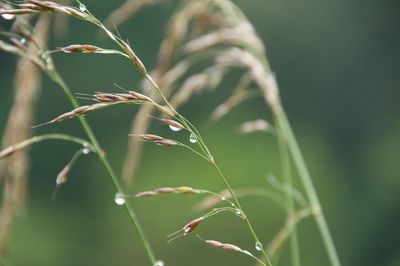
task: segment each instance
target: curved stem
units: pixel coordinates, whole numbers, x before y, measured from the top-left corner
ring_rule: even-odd
[[[82,126],[88,137],[92,143],[94,150],[98,155],[99,159],[102,163],[109,175],[114,187],[118,193],[124,194],[120,183],[115,173],[103,151],[100,145],[91,128],[84,117],[79,116],[79,120]],[[132,225],[135,229],[138,234],[144,248],[152,264],[156,264],[156,258],[140,224],[136,215],[132,207],[128,201],[123,206],[128,215]],[[46,72],[50,78],[61,87],[71,103],[74,108],[78,108],[79,104],[73,95],[70,89],[56,70],[51,70]]]
[[[18,150],[22,149],[39,142],[47,140],[61,140],[73,142],[77,143],[83,145],[81,146],[89,145],[91,149],[93,149],[92,145],[89,144],[86,140],[76,137],[64,134],[59,134],[55,133],[53,134],[46,134],[32,137],[21,142],[12,145],[0,151],[0,159],[2,159],[13,153]]]

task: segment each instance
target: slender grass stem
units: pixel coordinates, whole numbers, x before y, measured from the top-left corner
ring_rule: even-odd
[[[279,128],[276,133],[279,145],[280,152],[281,158],[282,170],[283,180],[287,185],[292,186],[292,181],[291,164],[290,157],[287,144],[286,139],[282,131]],[[291,233],[289,238],[290,244],[290,251],[292,263],[293,266],[300,266],[300,256],[296,226],[294,225]],[[293,197],[289,193],[285,193],[285,201],[287,213],[289,217],[293,216],[295,211]]]
[[[333,266],[341,266],[340,261],[336,250],[328,227],[314,186],[305,162],[293,132],[286,115],[282,108],[280,111],[274,113],[279,126],[287,141],[288,147],[291,153],[295,165],[299,174],[301,181],[303,184],[306,194],[311,206],[311,211],[319,229],[321,236],[327,252],[330,263]]]
[[[234,192],[225,176],[223,174],[219,167],[215,163],[211,163],[217,171],[219,175],[219,176],[224,183],[231,194],[235,203],[242,213],[244,213],[240,203],[237,197]],[[251,234],[256,242],[257,243],[262,243],[259,239],[257,235],[248,218],[245,219],[245,220],[249,230]],[[265,260],[267,266],[272,266],[272,265],[267,254],[264,249],[265,248],[261,248],[260,252],[261,252]]]
[[[16,151],[21,149],[26,148],[26,147],[39,142],[49,140],[61,140],[73,142],[80,144],[84,146],[89,144],[91,149],[95,148],[91,146],[86,140],[72,136],[64,134],[44,134],[27,139],[19,143],[12,145],[7,148],[3,150],[0,150],[0,159],[7,156]]]
[[[96,137],[88,123],[84,117],[79,116],[79,120],[84,130],[91,142],[93,146],[95,151],[98,155],[99,159],[105,168],[109,175],[114,187],[118,193],[124,194],[120,183],[112,167],[104,153]],[[156,263],[156,258],[148,240],[144,232],[132,207],[128,201],[123,206],[129,217],[131,223],[136,231],[147,254],[149,259],[153,265]],[[52,70],[47,72],[48,76],[57,84],[59,85],[67,96],[73,107],[78,109],[79,105],[72,92],[59,74],[56,70]]]

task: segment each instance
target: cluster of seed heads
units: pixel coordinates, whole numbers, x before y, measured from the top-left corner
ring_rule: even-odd
[[[173,113],[169,107],[159,105],[156,103],[149,97],[141,93],[134,91],[130,91],[126,93],[96,93],[92,96],[94,100],[99,102],[94,104],[81,106],[63,114],[44,124],[59,122],[79,116],[85,115],[92,112],[99,110],[103,108],[108,107],[113,104],[128,103],[134,104],[134,103],[138,104],[149,103],[153,104],[165,115],[171,116]],[[173,120],[167,119],[162,119],[163,122],[171,126],[182,128],[184,127],[181,124]],[[165,141],[161,137],[156,141],[160,140],[161,144]],[[175,144],[165,142],[166,146]]]
[[[42,12],[60,13],[70,15],[81,18],[85,18],[85,13],[80,10],[73,7],[64,6],[50,1],[32,0],[25,0],[25,3],[17,4],[15,5],[20,8],[12,9],[0,9],[0,14],[10,14],[14,15],[27,14],[44,13]]]

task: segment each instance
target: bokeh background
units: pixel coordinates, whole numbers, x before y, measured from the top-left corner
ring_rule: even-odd
[[[300,143],[317,189],[340,257],[344,265],[400,265],[400,180],[399,176],[400,124],[399,62],[400,58],[400,2],[393,0],[316,1],[238,1],[237,4],[243,9],[265,42],[271,64],[277,75],[284,104]],[[147,260],[122,208],[113,204],[114,191],[105,171],[93,155],[83,157],[72,171],[69,183],[64,186],[54,202],[50,201],[56,176],[77,148],[67,143],[48,142],[34,146],[31,151],[30,194],[24,215],[14,224],[6,258],[15,265],[147,265]],[[279,174],[279,157],[274,138],[266,133],[239,135],[237,126],[242,122],[259,118],[269,118],[269,112],[259,98],[242,105],[217,124],[210,123],[209,116],[215,106],[228,94],[230,89],[228,83],[212,93],[206,93],[192,99],[182,110],[198,126],[234,187],[258,186],[268,187],[265,177],[270,173]],[[253,261],[246,256],[208,247],[192,235],[167,244],[165,237],[199,215],[193,208],[202,197],[166,196],[132,201],[156,253],[168,265],[252,265]],[[209,166],[185,150],[161,148],[147,143],[138,173],[130,191],[135,192],[163,186],[187,185],[219,191],[223,186]],[[113,57],[56,54],[56,65],[75,92],[113,91],[113,82],[130,89],[138,85],[139,75],[128,63]],[[154,65],[165,26],[177,2],[170,1],[161,5],[143,10],[119,28],[120,33],[129,40],[147,65]],[[89,115],[88,119],[118,172],[122,165],[131,119],[138,107],[120,106]],[[227,214],[217,216],[200,227],[198,232],[204,237],[237,244],[246,249],[253,249],[254,245],[243,223]],[[285,215],[274,203],[261,198],[246,198],[242,204],[266,243],[282,225]],[[314,221],[310,217],[299,224],[302,265],[329,265]],[[69,105],[60,89],[45,77],[35,120],[40,123],[68,110]],[[3,132],[9,109],[13,100],[12,82],[16,58],[0,52],[0,132]],[[73,43],[91,43],[104,46],[111,44],[101,37],[94,27],[72,19],[68,35],[61,39],[52,38],[50,48]],[[36,129],[36,133],[65,132],[84,137],[76,120]],[[102,19],[123,1],[86,0],[86,5]],[[154,123],[151,131],[162,135],[181,138],[183,133],[172,133],[164,126]],[[286,249],[282,254],[281,265],[290,265]]]

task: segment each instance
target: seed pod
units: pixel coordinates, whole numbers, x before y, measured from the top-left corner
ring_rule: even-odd
[[[131,48],[128,43],[124,42],[123,43],[124,47],[126,52],[130,58],[134,63],[140,72],[144,75],[148,74],[147,73],[147,69],[146,68],[139,58],[134,52]]]
[[[167,187],[162,187],[164,188],[159,188],[155,190],[156,193],[159,194],[157,193],[162,194],[166,194],[175,193],[176,191],[176,189],[175,188]]]
[[[60,48],[58,48],[62,51],[66,53],[74,53],[78,52],[85,53],[94,53],[99,50],[99,48],[95,46],[86,44],[75,44]]]
[[[134,98],[135,96],[138,100],[152,102],[154,101],[149,97],[145,95],[135,91],[129,91],[129,95],[130,93]]]
[[[169,126],[177,129],[178,130],[182,129],[185,127],[182,124],[174,120],[170,119],[161,119],[161,120],[164,124],[169,125]]]
[[[189,194],[193,194],[198,193],[198,190],[196,190],[190,187],[186,186],[183,186],[179,187],[175,188],[175,189],[178,193]]]
[[[138,193],[134,196],[137,197],[141,197],[152,196],[157,195],[157,192],[153,191],[145,191],[143,192]]]
[[[163,146],[174,146],[178,144],[176,141],[168,139],[163,139],[154,141],[156,144]]]
[[[171,117],[176,115],[176,112],[170,108],[171,107],[158,105],[156,106],[159,110],[159,111],[167,116],[171,116]]]
[[[211,246],[216,247],[221,247],[223,244],[221,242],[214,240],[206,240],[205,242]]]
[[[144,140],[151,141],[159,141],[164,139],[163,137],[153,134],[144,134],[142,136],[141,134],[141,138]]]
[[[67,175],[68,175],[71,169],[70,165],[66,165],[62,170],[57,176],[56,181],[56,185],[59,186],[65,183],[66,183],[67,179]]]
[[[184,234],[186,234],[190,233],[196,229],[199,225],[205,218],[205,217],[201,216],[203,217],[196,218],[198,219],[193,220],[184,226],[182,230],[183,230]]]

